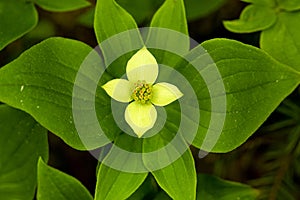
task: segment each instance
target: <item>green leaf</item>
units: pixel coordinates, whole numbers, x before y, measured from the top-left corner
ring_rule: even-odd
[[[122,56],[122,55],[132,51],[141,49],[144,45],[143,41],[136,23],[131,15],[125,10],[116,3],[115,0],[98,0],[97,2],[95,14],[94,27],[97,39],[103,55],[104,59],[106,65],[110,65],[114,60],[114,58],[120,58],[113,66],[108,69],[108,71],[112,76],[120,78],[124,73],[120,73],[120,69],[124,69],[128,60],[134,54],[127,54],[126,56]]]
[[[106,166],[107,165],[101,164],[101,165],[98,172],[96,189],[95,200],[101,200],[105,199],[109,200],[109,199],[113,200],[118,199],[126,199],[135,192],[138,188],[144,181],[149,173],[131,173],[119,171]]]
[[[185,9],[183,0],[166,0],[165,2],[155,14],[152,19],[148,35],[146,41],[146,46],[151,48],[157,49],[161,49],[166,51],[175,52],[180,55],[185,55],[189,51],[190,43],[190,39],[188,33],[187,23]],[[154,50],[150,51],[158,58],[160,59],[161,63],[167,64],[170,66],[174,66],[179,60],[171,57],[165,52]]]
[[[213,0],[215,1],[207,0],[185,0],[186,9],[187,17],[188,20],[194,20],[205,16],[215,11],[225,4],[227,0]]]
[[[284,12],[287,11],[294,11],[300,9],[299,1],[295,0],[289,1],[280,1],[275,5],[274,1],[265,0],[265,1],[247,0],[246,2],[250,2],[255,3],[246,7],[243,11],[239,20],[227,21],[224,22],[225,27],[232,32],[242,33],[246,33],[263,30],[260,39],[260,46],[272,56],[281,62],[290,66],[299,71],[300,69],[300,62],[298,58],[300,46],[299,33],[299,28],[298,30],[300,16],[300,12]]]
[[[248,6],[243,10],[241,14],[240,19],[229,21],[224,21],[224,26],[230,31],[237,33],[248,33],[265,30],[266,29],[270,27],[274,24],[276,20],[276,16],[275,12],[272,8],[253,4]]]
[[[31,117],[25,113],[2,104],[0,107],[0,131],[1,129],[0,139],[0,199],[11,199],[26,200],[34,198],[37,176],[37,162],[39,157],[42,156],[46,161],[48,158],[48,154],[47,131],[42,127]]]
[[[189,148],[181,157],[167,167],[151,172],[157,181],[161,188],[165,190],[172,199],[177,199],[194,200],[196,196],[196,173],[195,169],[194,160],[191,153]],[[145,163],[148,165],[151,163]]]
[[[165,28],[177,31],[182,33],[188,35],[188,33],[186,17],[185,9],[183,0],[175,0],[177,1],[171,0],[166,0],[164,4],[161,7],[155,14],[151,22],[151,27],[156,27]]]
[[[161,131],[155,135],[151,137],[143,139],[143,160],[146,167],[153,175],[161,187],[174,199],[195,199],[196,194],[196,175],[194,161],[188,146],[184,140],[181,134],[188,134],[185,129],[180,126],[180,128],[177,126],[182,123],[180,112],[178,115],[178,110],[180,110],[181,106],[177,101],[163,108],[165,109],[167,118]],[[158,119],[158,123],[162,123],[162,120]],[[161,117],[161,114],[157,115]],[[158,125],[154,125],[155,128]]]
[[[88,1],[84,0],[49,0],[33,0],[37,5],[44,9],[49,11],[60,12],[70,11],[86,7],[90,5],[90,4]]]
[[[260,44],[262,49],[263,49],[276,59],[279,61],[292,67],[298,71],[300,71],[300,62],[299,58],[300,52],[300,12],[282,12],[278,14],[278,19],[276,24],[270,28],[262,32],[260,40]]]
[[[1,0],[0,3],[0,51],[7,45],[17,39],[21,37],[31,30],[37,25],[38,19],[38,15],[33,3],[24,1],[16,0],[8,0],[10,1]]]
[[[278,4],[278,7],[287,11],[295,11],[300,9],[300,0],[277,0]]]
[[[81,184],[78,180],[71,176],[51,167],[44,163],[42,159],[39,159],[38,166],[38,182],[37,199],[40,200],[92,200],[93,198],[86,188]]]
[[[140,41],[142,43],[138,29],[136,23],[131,15],[125,10],[116,3],[115,0],[98,0],[96,6],[94,26],[95,31],[97,39],[99,44],[109,38],[119,33],[133,29],[136,29],[132,35],[125,39],[130,41],[124,41],[128,46],[132,42],[136,43]],[[136,39],[139,41],[132,41]],[[133,38],[131,37],[136,36]],[[118,41],[121,42],[123,41]]]
[[[254,189],[247,185],[239,183],[228,181],[226,181],[214,176],[203,174],[198,174],[197,200],[203,200],[201,199],[210,200],[216,200],[214,199],[223,200],[241,199],[246,200],[255,200],[258,195],[258,191]]]
[[[116,199],[125,199],[132,195],[144,181],[149,173],[145,170],[139,170],[141,165],[143,166],[142,159],[136,159],[130,156],[130,152],[134,152],[141,147],[141,140],[137,139],[126,134],[120,134],[117,139],[115,139],[114,145],[109,151],[108,155],[102,155],[103,157],[106,156],[100,165],[97,174],[97,181],[95,198],[96,200],[109,199],[115,200]],[[120,151],[119,148],[120,148],[125,151]]]
[[[205,137],[208,137],[208,141],[211,146],[213,141],[217,142],[211,151],[216,152],[227,152],[232,150],[244,143],[262,124],[267,118],[276,108],[284,98],[290,94],[298,85],[300,81],[300,74],[291,68],[276,61],[259,49],[233,40],[223,39],[215,39],[204,42],[202,45],[210,55],[214,61],[222,77],[222,80],[225,87],[226,94],[220,89],[219,85],[223,83],[212,72],[216,69],[215,65],[208,63],[203,59],[205,55],[193,55],[193,50],[189,56],[195,56],[194,62],[198,62],[203,63],[202,74],[209,81],[209,85],[212,98],[207,93],[207,86],[198,85],[198,80],[202,77],[194,72],[193,79],[190,83],[194,86],[195,92],[199,95],[198,99],[200,107],[200,111],[207,114],[200,117],[200,124],[206,120],[206,115],[210,116],[214,116],[211,128],[209,129],[200,125],[198,133],[193,143],[197,147],[210,152],[210,149],[206,149]],[[226,117],[220,136],[218,134],[218,128],[221,123],[219,119],[220,115]],[[183,72],[193,70],[189,65],[178,69],[189,79]],[[227,104],[226,112],[218,105]],[[207,131],[211,131],[211,135],[207,136]],[[217,105],[214,108],[210,105]],[[226,102],[222,101],[226,98]]]
[[[74,125],[72,106],[73,88],[76,76],[81,65],[86,56],[93,50],[90,47],[80,42],[68,39],[58,38],[50,38],[26,51],[18,58],[0,69],[0,101],[25,111],[32,115],[36,120],[49,130],[59,136],[69,145],[77,149],[85,149],[89,147],[83,145]],[[94,83],[98,78],[94,76],[103,65],[100,60],[94,60],[92,60],[94,67],[80,75],[89,83]],[[79,101],[86,101],[85,105],[82,109],[86,112],[90,109],[88,101],[94,101],[95,95],[90,95],[88,99],[86,94],[85,97],[81,96],[75,98]],[[85,129],[88,130],[92,126],[91,122],[87,122]],[[96,105],[102,102],[99,98],[96,98]],[[99,140],[91,137],[91,141]],[[86,89],[88,95],[91,89]],[[81,89],[85,92],[85,87]],[[92,131],[86,134],[88,136]],[[93,147],[100,147],[98,145]]]

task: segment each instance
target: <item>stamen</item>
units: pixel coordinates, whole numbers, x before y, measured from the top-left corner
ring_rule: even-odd
[[[144,81],[138,81],[138,82],[134,84],[135,88],[132,94],[132,98],[136,101],[141,103],[144,104],[149,102],[152,96],[152,85],[148,84]]]

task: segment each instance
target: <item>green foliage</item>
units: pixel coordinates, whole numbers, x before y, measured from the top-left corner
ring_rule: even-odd
[[[0,199],[17,199],[24,200],[33,199],[35,191],[37,176],[37,162],[39,157],[42,156],[46,161],[48,158],[48,151],[47,134],[46,130],[42,127],[31,117],[27,114],[23,112],[4,105],[0,105],[0,183]]]
[[[72,40],[60,38],[52,38],[41,43],[24,52],[19,58],[0,69],[0,101],[29,113],[40,123],[49,130],[61,137],[65,142],[74,148],[79,149],[85,149],[78,135],[73,122],[72,107],[72,98],[73,86],[78,69],[86,56],[92,49],[86,45],[80,42]]]
[[[8,0],[10,1],[0,0],[0,19],[1,17],[0,24],[0,51],[7,45],[15,40],[19,38],[31,30],[37,25],[38,19],[38,15],[33,3],[29,3],[24,1],[16,0]]]
[[[289,118],[275,123],[262,130],[272,131],[270,135],[262,136],[264,142],[261,144],[266,151],[259,153],[258,161],[256,164],[260,170],[261,176],[251,181],[250,184],[260,189],[261,193],[258,199],[297,199],[297,183],[295,183],[295,177],[299,176],[297,162],[299,155],[299,127],[299,106],[288,100],[277,109]],[[245,1],[254,4],[246,7],[241,16],[246,12],[247,8],[251,6],[258,6],[264,12],[269,12],[271,8],[276,15],[276,20],[272,25],[261,30],[260,41],[260,45],[262,49],[279,61],[299,71],[300,71],[299,54],[299,36],[300,2],[297,0],[293,1],[279,1],[267,0],[262,2],[254,0],[249,1]],[[273,17],[273,14],[260,19],[256,22],[249,20],[245,20],[244,26],[248,27],[260,23],[262,23]],[[231,27],[234,22],[224,22],[226,28],[234,32],[243,32],[243,26],[237,27]],[[254,149],[253,152],[260,150]],[[246,154],[245,157],[251,157]]]
[[[245,8],[242,13],[239,20],[227,21],[224,22],[225,27],[232,32],[241,33],[248,33],[258,31],[262,31],[260,41],[261,48],[267,52],[277,60],[292,67],[300,72],[300,65],[298,57],[300,46],[299,39],[300,33],[299,35],[300,7],[299,0],[291,1],[284,1],[284,0],[275,2],[274,0],[256,1],[257,0],[247,1],[246,2],[254,3]]]
[[[191,200],[195,199],[196,195],[196,173],[194,165],[194,161],[190,150],[187,150],[180,158],[168,166],[162,169],[151,172],[155,178],[157,182],[165,192],[169,194],[172,199],[182,199]]]
[[[105,199],[126,199],[136,191],[139,186],[143,183],[147,176],[149,172],[138,172],[139,165],[141,165],[140,160],[135,160],[131,158],[127,153],[120,152],[117,148],[122,148],[130,152],[135,151],[138,147],[136,140],[133,138],[128,139],[128,136],[126,139],[126,134],[120,134],[116,139],[114,143],[116,146],[112,147],[111,151],[108,151],[108,155],[102,155],[99,157],[105,157],[101,164],[99,161],[97,172],[97,181],[95,198],[98,200]],[[137,171],[129,170],[131,166],[135,166],[136,164]],[[117,168],[115,169],[109,166],[114,166]],[[106,167],[107,162],[110,165]]]
[[[153,18],[150,25],[152,27],[156,27],[165,28],[177,31],[182,33],[188,35],[187,25],[184,4],[183,0],[174,1],[172,0],[166,0],[165,2],[156,13],[153,17]],[[175,19],[177,23],[173,23]],[[160,20],[163,19],[165,20]]]
[[[52,199],[59,200],[92,200],[93,198],[87,190],[78,180],[73,177],[51,167],[44,163],[42,159],[39,159],[38,166],[38,182],[37,199],[40,200],[54,200]]]
[[[101,165],[98,175],[98,179],[97,191],[99,191],[99,199],[122,199],[133,193],[142,182],[147,174],[148,173],[127,173],[124,171],[131,169],[131,170],[136,168],[136,171],[150,171],[158,182],[172,197],[180,199],[185,198],[189,199],[195,194],[196,180],[196,175],[192,156],[189,151],[173,163],[174,157],[180,153],[175,149],[178,147],[174,146],[171,150],[160,151],[154,156],[130,157],[127,152],[123,154],[118,149],[118,147],[123,149],[129,152],[143,152],[146,154],[157,150],[168,144],[175,134],[173,128],[169,128],[176,124],[177,118],[170,116],[170,120],[167,124],[165,128],[153,137],[147,138],[141,140],[131,137],[126,134],[119,135],[116,139],[114,145],[118,146],[117,147],[113,147]],[[105,166],[106,162],[107,164],[117,166],[119,171]],[[189,189],[184,189],[187,192],[183,193],[183,187],[188,185]],[[164,167],[164,169],[152,171],[158,167]],[[122,190],[118,189],[117,185],[123,185]],[[172,163],[170,166],[165,167],[166,163]],[[181,171],[181,173],[177,175],[176,171]],[[132,184],[126,184],[129,180]],[[182,140],[183,145],[187,146]],[[118,193],[113,191],[118,190]]]
[[[95,200],[109,199],[113,200],[116,199],[127,199],[130,195],[136,191],[138,187],[142,184],[147,176],[148,173],[129,173],[116,170],[106,166],[103,164],[101,164],[99,170],[98,169],[97,184],[96,189]]]
[[[249,33],[264,30],[270,27],[275,23],[276,19],[276,14],[274,10],[272,8],[264,7],[257,5],[253,4],[255,5],[250,5],[245,8],[241,14],[240,19],[231,21],[224,21],[224,24],[227,29],[233,32],[240,33]]]
[[[27,114],[4,105],[0,105],[0,148],[1,152],[0,165],[0,198],[32,199],[36,183],[37,159],[42,156],[47,161],[46,131],[37,122],[59,137],[72,147],[79,150],[88,150],[100,147],[112,142],[113,146],[104,157],[97,170],[96,200],[109,199],[205,199],[255,199],[259,192],[246,185],[222,180],[213,176],[196,174],[195,163],[188,142],[204,151],[225,153],[234,150],[245,142],[266,120],[278,106],[300,83],[300,64],[298,59],[300,46],[299,17],[299,1],[244,0],[251,4],[246,7],[239,20],[224,22],[225,26],[233,32],[246,33],[261,31],[261,46],[267,53],[260,49],[233,40],[223,39],[214,39],[207,41],[190,51],[185,3],[188,9],[187,14],[189,19],[195,19],[209,13],[223,5],[225,0],[214,1],[176,0],[137,2],[134,8],[128,1],[98,0],[96,5],[94,25],[96,37],[103,54],[104,62],[93,49],[81,42],[62,38],[50,38],[24,52],[20,57],[0,69],[0,101],[30,114],[36,122]],[[186,78],[195,93],[199,107],[193,109],[200,112],[201,121],[196,123],[193,114],[180,113],[182,106],[178,101],[158,110],[158,117],[167,116],[163,125],[156,123],[153,132],[160,130],[157,134],[147,138],[139,139],[124,133],[117,125],[112,112],[111,100],[101,87],[106,82],[114,78],[120,78],[125,72],[126,63],[134,52],[147,45],[159,63],[169,65]],[[291,180],[293,176],[283,176],[282,171],[289,172],[288,167],[299,154],[299,122],[298,106],[278,108],[281,112],[293,118],[293,126],[287,147],[278,146],[267,156],[265,162],[270,162],[266,168],[270,173],[265,180],[255,180],[263,198],[269,190],[271,195],[286,199],[293,199],[286,191],[295,190]],[[35,0],[31,2],[13,2],[8,3],[0,2],[0,14],[7,17],[8,21],[4,20],[0,22],[1,27],[8,26],[7,32],[0,30],[0,49],[31,30],[37,24],[37,15],[33,2],[44,9],[52,11],[68,11],[85,7],[89,5],[86,0],[66,1],[57,1]],[[38,181],[37,200],[60,199],[93,199],[85,187],[76,179],[48,166],[40,159],[38,163]],[[26,19],[21,26],[12,26],[11,21],[19,22],[16,16],[10,14],[16,7],[24,12]],[[189,137],[190,132],[181,130],[179,126],[185,120],[199,131],[194,139]],[[152,19],[149,30],[140,32],[136,22],[142,23],[150,19],[155,9],[162,4]],[[96,119],[80,116],[81,126],[75,127],[75,114],[94,112]],[[273,162],[278,155],[288,157],[287,162]],[[112,56],[123,51],[126,53],[110,64]],[[265,189],[266,179],[275,183],[270,189]],[[223,99],[226,103],[225,111],[220,107],[213,107],[213,104],[222,104]],[[87,24],[93,18],[91,13],[82,21]],[[84,64],[90,66],[91,70],[79,71]],[[271,172],[274,168],[280,172],[275,179]],[[197,71],[194,67],[193,63],[200,63],[202,68]],[[74,107],[74,101],[84,102],[81,107]],[[104,133],[93,130],[100,124]],[[80,133],[83,129],[86,141],[82,141]],[[77,94],[75,89],[79,89],[86,97]],[[94,85],[95,94],[90,90],[89,85]],[[103,74],[99,81],[97,75],[102,70]],[[154,49],[153,44],[160,45],[161,49]],[[183,91],[187,91],[188,84],[182,86]],[[277,191],[281,184],[289,185]],[[175,138],[179,138],[175,145],[171,141]],[[157,81],[164,78],[163,71]],[[274,126],[282,127],[285,122]],[[215,76],[214,71],[218,72],[220,77]],[[190,100],[188,94],[182,97]],[[112,141],[101,140],[107,137]],[[85,59],[92,55],[91,61]],[[224,128],[221,121],[224,116]],[[10,139],[11,134],[17,135]],[[220,82],[223,87],[217,87]]]
[[[239,183],[228,181],[223,180],[214,176],[202,174],[198,174],[198,178],[197,199],[216,200],[214,199],[223,200],[241,199],[244,200],[255,200],[259,193],[258,191],[254,189],[247,185]]]
[[[276,108],[284,98],[292,92],[298,85],[300,81],[300,77],[299,73],[288,67],[277,62],[261,50],[257,48],[234,41],[225,39],[214,39],[201,44],[208,52],[215,62],[222,77],[226,89],[227,107],[225,123],[220,136],[212,151],[215,152],[227,152],[232,150],[244,143],[258,128]],[[210,104],[205,104],[210,97],[202,95],[199,100],[200,110],[213,113],[219,110],[210,110]],[[200,148],[205,136],[207,129],[200,128],[193,144]],[[186,76],[189,76],[188,69],[192,69],[188,66],[179,70]],[[199,94],[208,94],[202,86],[195,90]],[[212,65],[208,65],[210,68],[215,67]],[[193,51],[190,55],[193,56]],[[220,98],[220,95],[215,97]]]
[[[38,14],[34,4],[35,3],[40,6],[44,9],[50,11],[70,11],[91,5],[85,0],[63,0],[65,1],[57,0],[50,0],[52,1],[44,0],[35,0],[31,1],[19,0],[1,0],[0,3],[0,51],[9,44],[17,39],[21,37],[33,29],[37,25],[38,21]]]
[[[136,23],[132,16],[115,2],[115,0],[98,0],[96,7],[96,11],[95,15],[94,26],[95,31],[97,40],[101,48],[104,58],[105,63],[109,62],[109,58],[115,55],[120,56],[118,52],[123,52],[123,49],[127,48],[132,49],[139,49],[143,47],[143,42],[141,37]],[[133,55],[131,54],[121,58],[115,65],[108,70],[112,75],[114,77],[120,77],[125,73],[120,73],[120,69],[124,69],[128,60]],[[117,39],[111,39],[105,42],[105,46],[101,43],[113,36]],[[131,30],[129,34],[124,34],[120,35],[121,32]],[[115,26],[111,26],[112,23]]]
[[[300,12],[282,12],[277,15],[277,23],[270,28],[262,32],[260,40],[260,45],[262,49],[263,49],[279,61],[292,67],[299,71],[300,71],[300,62],[299,58],[300,52]]]
[[[132,16],[116,3],[115,0],[98,0],[96,7],[94,25],[94,27],[97,39],[99,43],[99,44],[109,38],[117,34],[131,29],[137,29],[137,25],[135,21]],[[133,38],[127,38],[127,40],[129,39],[129,46],[132,39]],[[111,24],[115,24],[112,27]],[[138,30],[136,30],[136,31],[138,35]]]
[[[180,34],[177,38],[173,31],[180,32],[181,33],[188,36],[188,31],[185,11],[184,4],[183,0],[174,1],[172,0],[166,0],[165,2],[155,14],[151,22],[150,27],[157,27],[162,29],[150,29],[147,37],[146,44],[154,44],[159,43],[156,45],[165,50],[171,49],[175,49],[179,51],[178,53],[182,55],[186,54],[189,49],[189,38],[187,37],[183,38]],[[168,64],[168,66],[174,66],[178,61],[178,59],[171,57],[167,54],[165,52],[152,50],[156,57],[160,58],[160,62],[164,64]],[[174,24],[174,20],[178,22]],[[172,31],[164,31],[167,29]]]
[[[300,9],[300,1],[298,0],[288,0],[290,1],[282,0],[277,0],[278,4],[280,9],[283,9],[289,11],[295,11]]]

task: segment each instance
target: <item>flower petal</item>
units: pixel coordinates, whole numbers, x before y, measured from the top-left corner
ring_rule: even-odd
[[[165,106],[182,97],[183,95],[179,89],[174,85],[167,83],[163,82],[161,83],[155,84],[152,89],[152,96],[151,101],[154,105],[161,106]]]
[[[129,81],[135,83],[140,80],[141,81],[146,81],[146,83],[148,83],[152,84],[156,81],[158,74],[158,65],[156,60],[154,56],[148,51],[146,47],[144,47],[131,57],[127,64],[126,69],[127,76]]]
[[[131,83],[127,80],[123,79],[114,79],[108,82],[104,85],[102,87],[107,93],[108,95],[117,101],[122,102],[130,102],[132,99],[132,95],[133,87]]]
[[[136,102],[131,102],[127,107],[125,111],[125,119],[127,123],[128,123],[135,133],[139,138],[143,136],[145,132],[152,128],[154,125],[156,121],[157,117],[157,112],[155,108],[152,104],[143,104]]]

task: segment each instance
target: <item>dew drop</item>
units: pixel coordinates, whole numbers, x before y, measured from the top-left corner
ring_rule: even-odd
[[[280,82],[278,81],[280,80],[276,80],[276,83]]]
[[[41,106],[36,106],[37,109],[41,108],[39,107]]]
[[[21,93],[24,89],[24,85],[22,85],[20,89],[20,91]]]

